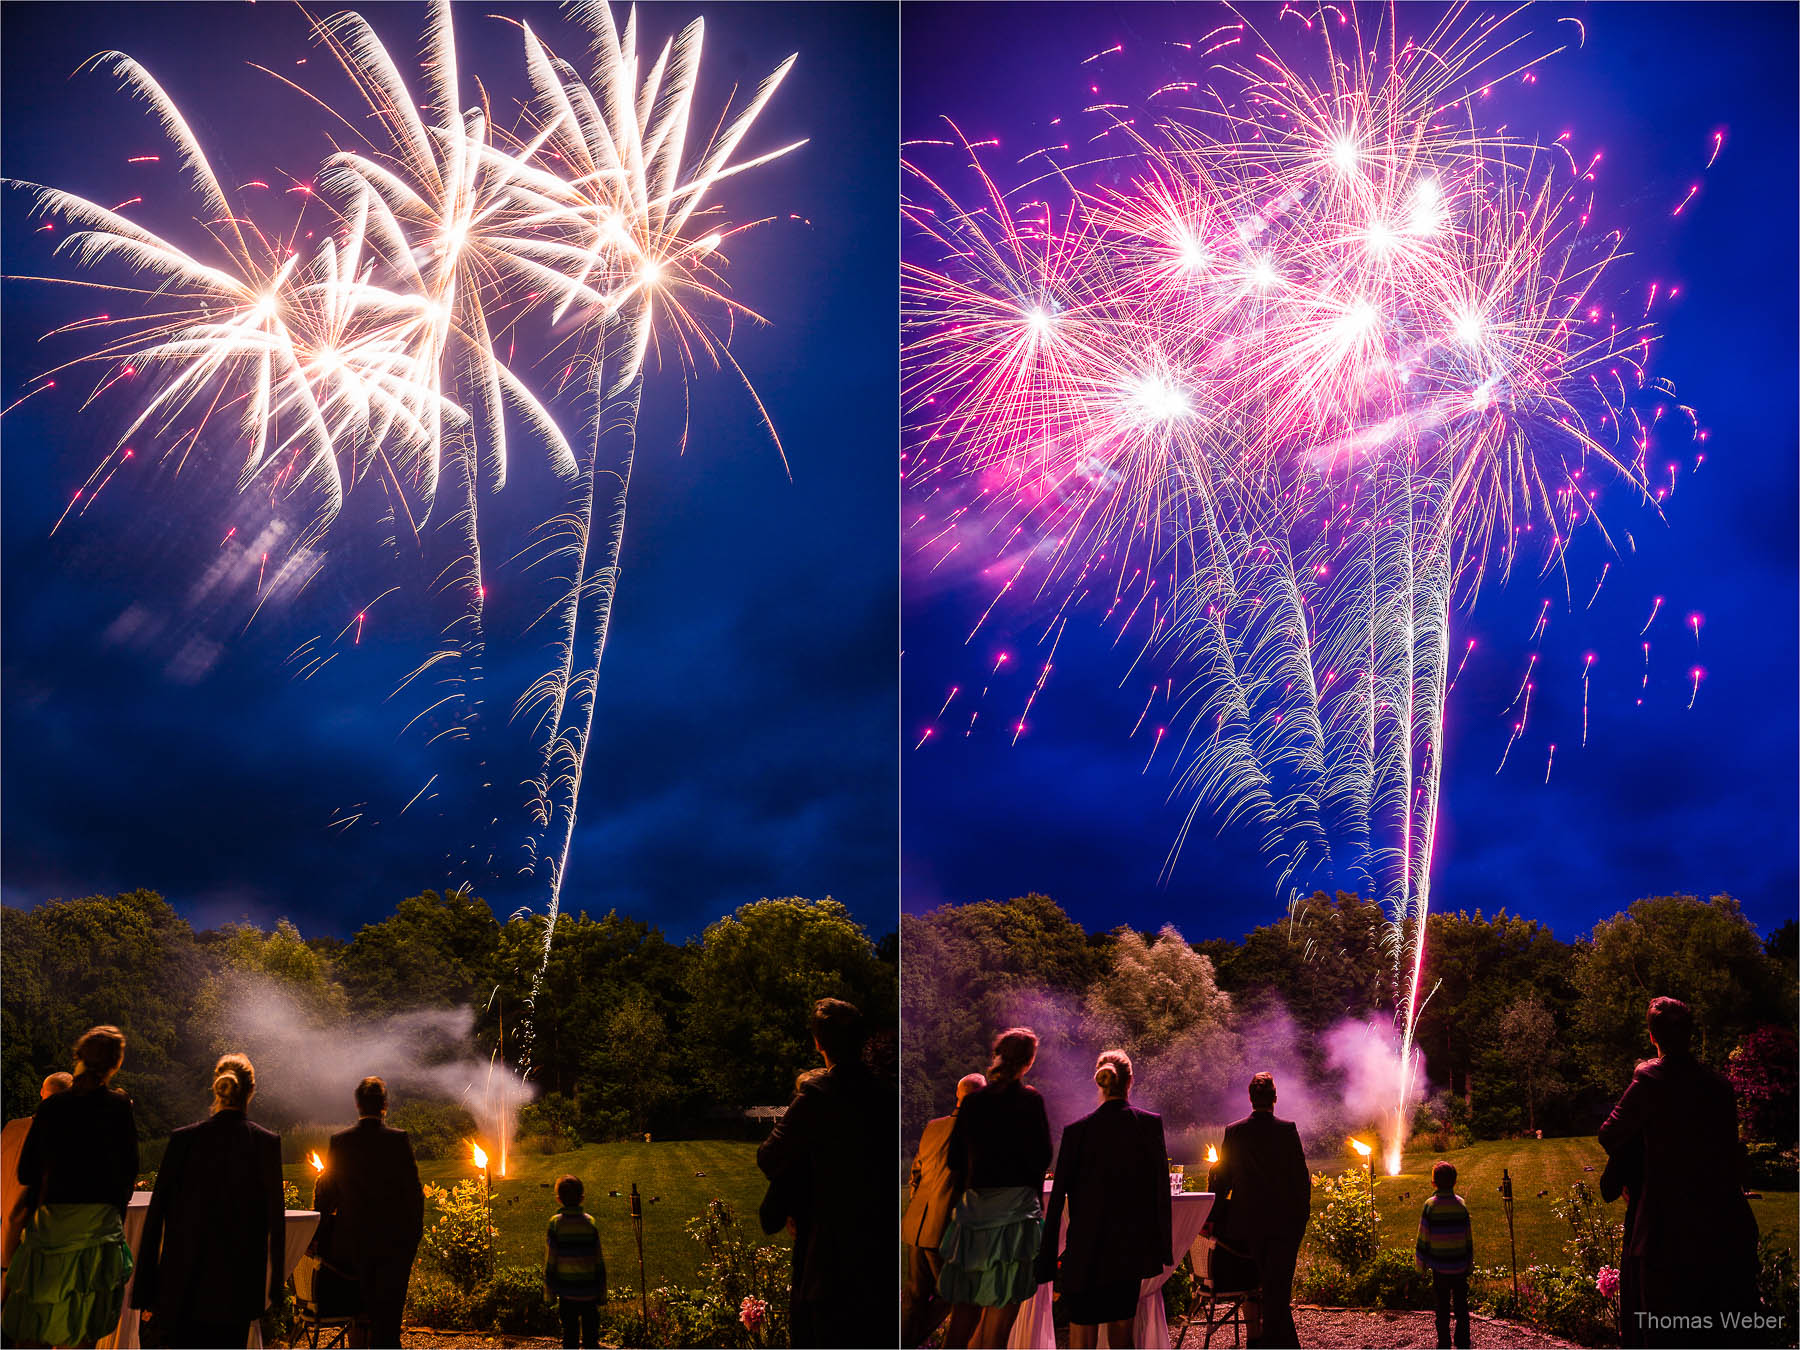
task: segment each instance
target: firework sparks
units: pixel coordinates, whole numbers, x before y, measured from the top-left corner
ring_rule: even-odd
[[[1318,63],[1293,65],[1246,21],[1194,108],[1169,107],[1195,84],[1166,85],[1155,118],[1127,117],[1123,103],[1088,106],[1105,171],[1044,170],[1008,193],[954,123],[946,140],[974,184],[966,195],[913,161],[905,215],[921,242],[902,263],[909,490],[949,512],[920,526],[936,551],[989,557],[997,584],[977,630],[1009,595],[1052,601],[1057,641],[1085,595],[1104,595],[1106,618],[1152,615],[1143,650],[1181,674],[1175,791],[1191,800],[1167,866],[1203,808],[1257,833],[1283,885],[1308,867],[1348,866],[1386,907],[1406,1083],[1389,1145],[1391,1169],[1404,1139],[1443,764],[1445,702],[1475,643],[1449,671],[1452,617],[1535,553],[1541,571],[1561,570],[1577,537],[1614,551],[1598,488],[1609,481],[1653,508],[1668,493],[1646,450],[1652,425],[1634,406],[1653,333],[1605,299],[1624,237],[1589,226],[1598,153],[1587,160],[1481,127],[1478,101],[1528,65],[1493,26],[1451,6],[1423,41],[1396,41],[1392,10],[1372,24],[1360,10],[1283,8],[1320,44]],[[1529,724],[1536,650],[1521,681],[1503,763]],[[1540,644],[1550,621],[1546,598],[1526,641]],[[1025,706],[1044,692],[1046,661]]]

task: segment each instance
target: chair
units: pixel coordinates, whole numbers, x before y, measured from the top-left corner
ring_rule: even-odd
[[[1203,1236],[1197,1238],[1185,1257],[1194,1275],[1192,1295],[1174,1340],[1175,1350],[1182,1350],[1189,1327],[1197,1323],[1204,1328],[1203,1347],[1210,1347],[1214,1335],[1222,1328],[1231,1326],[1235,1348],[1248,1338],[1243,1310],[1245,1304],[1255,1301],[1260,1295],[1254,1265],[1247,1259],[1221,1246],[1214,1240]]]
[[[347,1345],[347,1337],[355,1315],[355,1284],[313,1255],[303,1255],[291,1276],[296,1316],[312,1350],[336,1350]]]

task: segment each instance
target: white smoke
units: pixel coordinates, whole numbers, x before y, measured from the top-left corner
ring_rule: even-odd
[[[491,1142],[509,1149],[519,1107],[532,1099],[534,1089],[501,1060],[477,1056],[470,1047],[475,1015],[471,1007],[412,1010],[377,1019],[354,1019],[321,1009],[315,1001],[303,1001],[275,978],[238,971],[220,977],[211,1028],[222,1048],[246,1052],[256,1067],[259,1114],[278,1121],[349,1122],[355,1120],[354,1089],[363,1076],[378,1075],[388,1084],[390,1109],[413,1096],[452,1101],[469,1110]]]

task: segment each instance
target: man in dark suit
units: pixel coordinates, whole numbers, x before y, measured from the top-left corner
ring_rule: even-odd
[[[1599,1130],[1600,1144],[1627,1169],[1638,1162],[1632,1153],[1641,1149],[1641,1196],[1636,1194],[1622,1262],[1621,1285],[1633,1292],[1631,1312],[1638,1324],[1620,1328],[1625,1345],[1705,1346],[1742,1344],[1746,1330],[1725,1320],[1757,1313],[1757,1223],[1742,1192],[1743,1152],[1738,1134],[1735,1092],[1728,1080],[1696,1059],[1691,1052],[1692,1014],[1680,1000],[1658,997],[1648,1006],[1648,1031],[1660,1057],[1638,1065],[1631,1083]]]
[[[248,1120],[245,1112],[254,1089],[254,1071],[246,1057],[227,1054],[215,1069],[214,1110],[209,1119],[172,1132],[148,1207],[131,1290],[132,1306],[144,1311],[157,1343],[174,1346],[239,1345],[247,1339],[251,1323],[285,1296],[285,1216],[279,1135]]]
[[[923,1130],[909,1177],[910,1199],[902,1220],[902,1239],[907,1248],[907,1274],[903,1297],[902,1344],[911,1348],[924,1344],[951,1310],[950,1305],[937,1296],[936,1282],[941,1266],[938,1248],[957,1198],[948,1163],[948,1145],[957,1115],[954,1109],[950,1115],[930,1120]],[[966,1346],[975,1328],[953,1318],[944,1343],[951,1350]],[[970,1093],[986,1085],[985,1076],[975,1072],[961,1078],[956,1087],[956,1108]]]
[[[896,1138],[893,1088],[862,1064],[866,1034],[860,1011],[844,1001],[823,998],[816,1004],[810,1029],[827,1070],[803,1081],[788,1109],[758,1150],[758,1167],[792,1196],[797,1228],[791,1300],[794,1347],[892,1347],[896,1332],[892,1240],[899,1214],[891,1169]]]
[[[1210,1175],[1217,1199],[1204,1231],[1250,1257],[1258,1268],[1261,1293],[1261,1335],[1247,1338],[1249,1346],[1298,1347],[1298,1338],[1290,1306],[1295,1265],[1310,1213],[1311,1179],[1296,1125],[1275,1116],[1276,1090],[1272,1074],[1256,1073],[1249,1083],[1251,1115],[1228,1126],[1220,1147],[1220,1160]]]
[[[366,1077],[355,1090],[358,1125],[331,1136],[326,1169],[330,1184],[319,1191],[321,1214],[320,1257],[358,1278],[363,1311],[352,1329],[352,1346],[397,1348],[412,1264],[423,1230],[423,1190],[407,1134],[384,1125],[388,1093],[381,1077]]]

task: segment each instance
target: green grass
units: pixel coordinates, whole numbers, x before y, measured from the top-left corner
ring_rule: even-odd
[[[1596,1192],[1606,1156],[1594,1137],[1489,1141],[1440,1154],[1423,1151],[1404,1154],[1402,1171],[1397,1177],[1376,1176],[1375,1191],[1384,1245],[1410,1249],[1416,1239],[1419,1209],[1432,1189],[1430,1178],[1434,1162],[1449,1161],[1458,1168],[1457,1190],[1469,1207],[1480,1264],[1506,1264],[1509,1259],[1506,1217],[1499,1192],[1503,1167],[1511,1174],[1514,1193],[1514,1222],[1519,1266],[1561,1262],[1567,1228],[1552,1211],[1552,1203],[1565,1197],[1576,1181],[1586,1181]],[[1797,1240],[1796,1193],[1763,1192],[1763,1199],[1750,1201],[1762,1235],[1774,1235],[1791,1250]],[[1350,1168],[1349,1156],[1309,1159],[1312,1170],[1340,1173]],[[1611,1207],[1616,1220],[1623,1221],[1624,1205],[1622,1200]]]
[[[652,1143],[632,1142],[592,1145],[556,1155],[516,1154],[509,1159],[510,1176],[493,1178],[493,1194],[502,1263],[541,1265],[547,1221],[556,1208],[554,1181],[566,1172],[581,1177],[587,1189],[583,1205],[600,1226],[610,1284],[638,1286],[636,1249],[628,1214],[628,1193],[635,1180],[644,1200],[644,1256],[648,1285],[693,1285],[703,1249],[683,1231],[712,1198],[726,1199],[742,1222],[757,1234],[756,1211],[766,1185],[755,1164],[755,1144],[741,1141],[677,1141]],[[442,1186],[478,1175],[466,1157],[460,1160],[422,1160],[419,1165],[423,1181]],[[300,1185],[303,1197],[310,1197],[312,1172],[305,1162],[284,1167],[284,1176]],[[786,1234],[760,1241],[786,1244]]]

